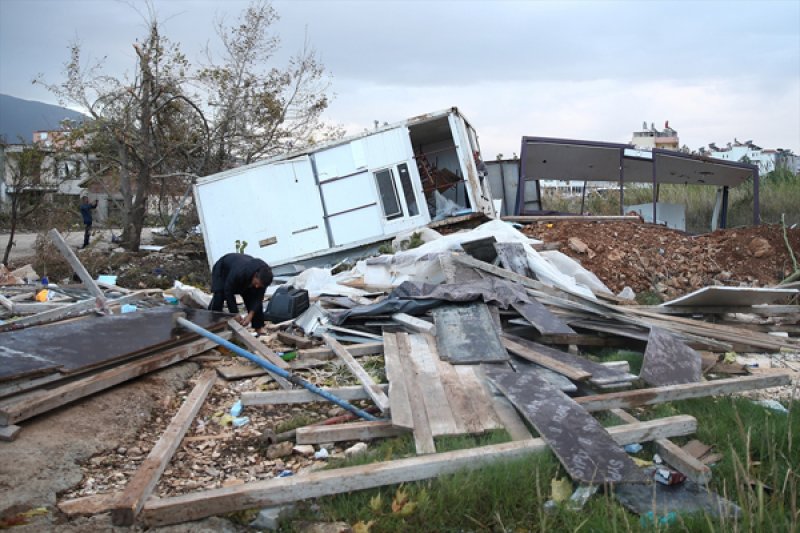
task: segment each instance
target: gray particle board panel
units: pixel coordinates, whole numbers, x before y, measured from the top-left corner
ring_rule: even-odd
[[[490,312],[486,304],[477,302],[465,306],[447,305],[434,309],[432,313],[435,321],[437,334],[436,339],[438,352],[441,359],[454,364],[476,364],[486,362],[500,362],[507,361],[509,357],[500,340]]]
[[[576,393],[578,390],[577,386],[568,378],[551,370],[531,362],[512,356],[510,361],[511,367],[506,364],[483,364],[482,367],[487,376],[489,376],[497,372],[507,372],[510,368],[519,373],[533,373],[545,380],[552,386],[566,393]]]
[[[518,302],[511,305],[520,313],[524,319],[534,326],[542,335],[555,334],[575,334],[576,332],[560,319],[553,314],[544,305],[533,299],[531,299],[526,302]]]
[[[173,331],[172,316],[177,311],[185,312],[189,320],[207,329],[221,329],[231,315],[203,310],[177,308],[172,305],[117,315],[96,317],[44,327],[30,328],[0,334],[0,382],[17,378],[23,375],[29,376],[57,371],[66,374],[81,372],[123,359],[197,338],[196,334],[185,331]]]
[[[800,293],[799,289],[771,288],[739,287],[709,286],[662,304],[663,307],[676,306],[747,306],[778,303]]]
[[[594,418],[573,400],[533,373],[495,373],[491,378],[501,391],[534,427],[551,448],[574,481],[587,484],[626,483],[645,483],[646,478],[640,469]]]
[[[495,249],[503,267],[517,274],[534,279],[537,279],[534,273],[530,268],[524,246],[518,242],[507,242],[501,243],[499,242],[494,244]]]
[[[519,337],[504,333],[505,337],[527,348],[562,362],[566,364],[592,374],[589,382],[598,385],[606,385],[610,383],[626,382],[637,379],[635,375],[610,368],[580,356],[575,355]]]
[[[734,503],[718,495],[707,487],[699,485],[688,479],[681,484],[668,486],[655,482],[649,485],[620,485],[615,487],[614,495],[627,510],[639,515],[644,515],[652,511],[657,517],[662,517],[671,512],[675,512],[681,515],[685,515],[701,512],[715,517],[724,516],[735,518],[741,514],[741,509]],[[646,476],[652,479],[654,469],[650,467],[643,470]]]
[[[679,338],[665,330],[653,327],[650,331],[646,348],[640,377],[647,383],[654,386],[672,385],[699,382],[702,377],[702,359],[699,353],[689,347]]]

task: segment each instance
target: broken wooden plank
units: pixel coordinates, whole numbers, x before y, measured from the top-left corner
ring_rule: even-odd
[[[216,373],[212,370],[205,370],[199,378],[196,385],[150,452],[140,465],[132,478],[128,481],[122,494],[116,502],[112,511],[112,520],[115,525],[122,526],[131,526],[135,521],[136,517],[157,484],[160,477],[180,444],[183,437],[199,411],[212,388],[216,379]]]
[[[454,364],[474,364],[507,361],[509,357],[500,340],[486,303],[480,302],[475,302],[467,305],[447,305],[439,307],[433,310],[433,314],[437,331],[436,341],[439,357]]]
[[[404,379],[413,421],[413,435],[417,454],[431,454],[436,452],[433,436],[426,409],[426,405],[423,399],[423,392],[419,381],[420,372],[409,355],[411,350],[408,339],[408,333],[390,333],[386,332],[385,336],[394,335],[402,368],[402,375]]]
[[[453,367],[458,376],[465,391],[469,391],[472,406],[473,416],[477,421],[483,432],[495,429],[502,429],[503,425],[493,407],[491,400],[491,394],[484,378],[479,374],[480,368],[476,365],[457,365]]]
[[[284,370],[288,370],[291,366],[278,356],[271,349],[248,333],[246,329],[233,319],[228,321],[228,326],[232,331],[235,337],[244,344],[247,349],[254,354],[261,357],[270,363]],[[282,389],[293,389],[292,384],[287,380],[275,372],[271,371],[265,367],[262,367],[276,382]]]
[[[323,334],[322,337],[326,343],[342,360],[363,386],[367,393],[381,412],[387,412],[390,406],[389,399],[381,388],[355,359],[348,353],[347,349],[339,343],[328,334]]]
[[[277,339],[285,344],[299,348],[311,348],[314,344],[312,340],[310,339],[282,331],[277,332]]]
[[[493,275],[519,283],[531,289],[543,289],[547,287],[542,283],[520,275],[510,271],[476,259],[466,255],[453,255],[452,258],[454,262],[465,266],[480,269]]]
[[[533,350],[515,341],[504,335],[501,337],[501,341],[507,350],[520,357],[554,371],[575,381],[585,381],[592,377],[591,373],[581,370],[549,356]]]
[[[0,426],[0,441],[4,441],[8,442],[12,441],[16,439],[22,427],[15,425],[9,425],[7,426]]]
[[[396,426],[413,430],[414,424],[408,397],[408,392],[403,375],[403,366],[400,357],[397,344],[396,336],[392,334],[384,334],[384,354],[386,375],[389,382],[388,396],[390,401],[391,409],[391,418],[392,424]]]
[[[0,332],[18,329],[25,327],[42,324],[71,317],[74,317],[93,312],[97,306],[95,300],[84,300],[73,304],[68,304],[59,308],[7,322],[4,324],[0,325]],[[146,294],[136,292],[108,301],[108,305],[121,305],[134,302],[144,298]]]
[[[305,475],[272,479],[224,488],[206,490],[169,498],[150,498],[141,515],[142,522],[151,527],[198,520],[206,517],[252,508],[278,505],[325,496],[433,478],[463,470],[474,470],[496,462],[518,459],[548,449],[543,439],[529,439],[364,465],[314,472]],[[656,420],[613,427],[607,430],[618,445],[649,441],[658,438],[692,434],[696,429],[696,421],[693,417],[683,415]]]
[[[543,305],[534,299],[530,299],[525,302],[517,302],[512,304],[513,308],[519,312],[522,317],[532,325],[543,335],[567,335],[576,334],[576,332],[553,314]]]
[[[20,397],[18,402],[4,404],[0,410],[0,426],[13,424],[72,402],[76,400],[106,389],[134,378],[165,367],[217,346],[215,342],[206,339],[202,339],[149,356],[103,371],[48,389],[40,391],[33,397]],[[224,338],[231,334],[223,332],[218,335]]]
[[[622,221],[641,222],[641,218],[637,215],[616,215],[612,216],[594,215],[523,215],[510,215],[508,216],[502,216],[500,220],[511,222],[516,222],[524,224],[538,222],[567,222],[618,222]]]
[[[278,355],[262,342],[259,341],[249,333],[246,329],[233,319],[228,321],[228,326],[234,334],[235,338],[241,341],[253,353],[262,357],[274,365],[285,370],[290,370],[289,364],[278,356]]]
[[[433,359],[438,359],[435,350],[431,348],[424,336],[420,334],[406,334],[409,349],[407,355],[418,373],[417,379],[425,406],[428,421],[433,436],[465,434],[467,429],[455,418],[449,402],[448,395],[440,379],[439,371]]]
[[[263,367],[252,364],[245,364],[235,363],[231,365],[219,365],[215,367],[217,372],[224,380],[232,381],[267,375],[267,370]]]
[[[107,311],[107,304],[105,294],[96,283],[82,264],[73,251],[67,244],[57,230],[54,228],[47,232],[51,240],[71,266],[74,271],[80,278],[84,285],[95,298],[97,308]]]
[[[641,471],[625,452],[618,446],[597,420],[565,394],[534,374],[521,374],[508,371],[494,373],[489,376],[509,400],[536,429],[548,444],[574,481],[587,484],[626,483],[638,483],[647,481]]]
[[[327,401],[325,398],[306,389],[296,389],[292,390],[280,390],[260,392],[243,392],[240,397],[243,406],[292,404]],[[345,386],[347,387],[329,388],[322,388],[330,393],[346,401],[366,400],[370,398],[363,386]],[[378,385],[385,391],[388,387],[385,385]]]
[[[308,359],[317,360],[328,360],[337,358],[335,352],[328,347],[320,347],[302,350],[297,351],[297,358],[300,360]],[[379,354],[383,353],[383,342],[376,342],[354,345],[350,345],[346,346],[349,353],[354,357]]]
[[[414,332],[429,334],[435,336],[436,332],[435,325],[429,322],[404,313],[396,313],[391,316],[392,319]]]
[[[706,484],[710,481],[712,476],[711,469],[696,458],[668,439],[656,439],[655,444],[658,452],[667,463],[681,472],[694,482],[701,484]],[[610,412],[624,422],[629,423],[635,423],[640,421],[637,418],[621,409],[614,409]]]
[[[121,493],[115,491],[114,493],[98,494],[90,495],[63,501],[58,503],[57,506],[62,513],[69,517],[86,516],[90,516],[107,512],[111,510],[114,506]]]
[[[358,440],[359,441],[399,436],[408,433],[408,429],[394,426],[391,421],[359,421],[350,423],[331,425],[313,425],[297,428],[296,433],[296,444],[315,444]]]
[[[637,406],[652,405],[679,400],[725,394],[772,387],[789,385],[792,381],[791,376],[784,374],[777,375],[751,376],[711,381],[617,392],[575,398],[576,402],[583,406],[588,411],[598,411],[619,408],[626,409]]]
[[[598,386],[605,386],[613,383],[628,382],[637,378],[635,375],[620,371],[589,360],[583,357],[559,350],[522,338],[504,334],[504,337],[525,348],[541,357],[548,357],[572,368],[578,369],[591,374],[589,381]]]
[[[650,331],[640,376],[648,384],[654,386],[660,386],[699,382],[702,378],[702,364],[700,354],[687,346],[676,336],[665,330],[653,326]]]

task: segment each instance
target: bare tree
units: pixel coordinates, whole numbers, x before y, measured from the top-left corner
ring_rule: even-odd
[[[339,127],[325,125],[320,118],[329,103],[328,91],[330,87],[327,74],[314,49],[306,42],[304,48],[282,69],[270,66],[279,47],[280,40],[271,30],[278,16],[269,1],[257,0],[244,10],[238,19],[229,26],[222,19],[216,23],[216,32],[223,46],[223,54],[218,62],[207,52],[209,65],[199,71],[199,79],[207,95],[211,124],[211,153],[205,173],[213,173],[269,156],[301,148],[328,138],[340,137],[342,132]]]
[[[123,206],[123,224],[122,243],[127,249],[138,250],[150,196],[154,187],[152,176],[157,173],[167,173],[177,168],[183,170],[191,159],[207,152],[207,129],[204,116],[198,106],[183,91],[191,67],[177,45],[161,35],[155,16],[151,12],[146,38],[133,44],[137,60],[132,80],[114,78],[102,73],[100,63],[86,68],[82,65],[80,43],[71,44],[71,60],[65,66],[66,80],[58,85],[44,84],[64,101],[79,105],[89,113],[92,119],[84,132],[97,157],[112,163],[118,172],[118,180]]]

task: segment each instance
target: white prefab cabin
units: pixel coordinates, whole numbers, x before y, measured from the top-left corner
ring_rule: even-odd
[[[262,259],[274,266],[316,258],[385,240],[401,232],[424,226],[436,218],[437,206],[457,204],[459,214],[470,212],[495,216],[488,179],[482,179],[475,163],[480,154],[476,133],[455,107],[444,111],[419,116],[316,147],[201,178],[193,188],[210,265],[227,253],[234,252],[236,240],[248,242],[245,253]]]

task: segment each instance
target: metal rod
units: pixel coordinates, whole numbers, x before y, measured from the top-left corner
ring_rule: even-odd
[[[219,336],[214,334],[186,319],[181,317],[177,317],[176,321],[180,325],[200,335],[209,339],[243,357],[297,385],[301,386],[312,392],[330,401],[364,419],[370,421],[378,421],[379,419],[343,400],[291,373],[247,351]]]

